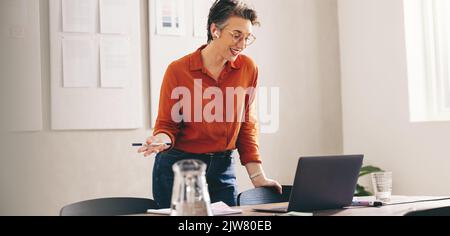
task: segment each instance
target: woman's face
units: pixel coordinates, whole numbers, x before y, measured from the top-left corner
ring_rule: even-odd
[[[220,56],[226,60],[232,62],[236,60],[238,56],[248,45],[246,45],[246,41],[251,40],[253,36],[252,33],[252,29],[253,27],[251,21],[243,18],[237,17],[230,17],[226,23],[224,29],[219,29],[214,26],[212,34],[216,36],[216,38],[214,41],[218,49]]]

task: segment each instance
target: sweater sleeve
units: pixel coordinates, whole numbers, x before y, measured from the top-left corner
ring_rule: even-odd
[[[160,96],[158,114],[154,130],[153,135],[156,135],[162,133],[167,134],[170,138],[172,142],[172,147],[174,147],[176,142],[176,137],[180,130],[181,122],[177,120],[172,117],[172,110],[178,101],[176,99],[172,99],[172,92],[176,90],[177,85],[177,81],[174,70],[172,65],[167,68],[161,87]]]
[[[254,91],[250,95],[247,102],[246,106],[244,119],[239,132],[237,142],[237,147],[240,157],[241,164],[245,165],[249,163],[262,163],[260,155],[259,146],[259,139],[258,126],[256,112],[256,92],[258,76],[258,71],[256,67],[255,70],[252,86]]]

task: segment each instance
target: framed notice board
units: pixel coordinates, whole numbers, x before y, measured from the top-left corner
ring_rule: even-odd
[[[51,84],[51,129],[56,130],[98,130],[121,129],[135,129],[143,127],[142,110],[142,96],[140,10],[140,0],[49,0],[50,28]]]

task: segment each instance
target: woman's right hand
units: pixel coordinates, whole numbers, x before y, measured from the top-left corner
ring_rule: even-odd
[[[145,146],[141,147],[138,151],[138,153],[143,153],[144,157],[147,157],[154,153],[156,154],[160,152],[164,151],[170,148],[171,147],[165,143],[171,143],[171,139],[170,138],[167,134],[161,133],[154,136],[152,136],[147,139],[146,144]],[[156,143],[162,143],[162,145],[153,145]]]

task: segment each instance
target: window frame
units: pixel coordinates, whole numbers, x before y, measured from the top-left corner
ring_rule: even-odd
[[[404,16],[405,42],[406,50],[409,97],[410,122],[417,122],[450,121],[450,41],[450,16],[444,12],[450,12],[450,5],[449,0],[403,0]]]
[[[446,24],[450,18],[443,12],[443,8],[441,4],[448,4],[447,0],[422,0],[421,2],[423,26],[424,48],[424,53],[425,77],[427,85],[427,92],[428,116],[430,120],[435,120],[439,121],[446,120],[450,120],[450,96],[450,92],[449,55],[449,45],[448,40],[449,35],[445,28],[449,27]]]

